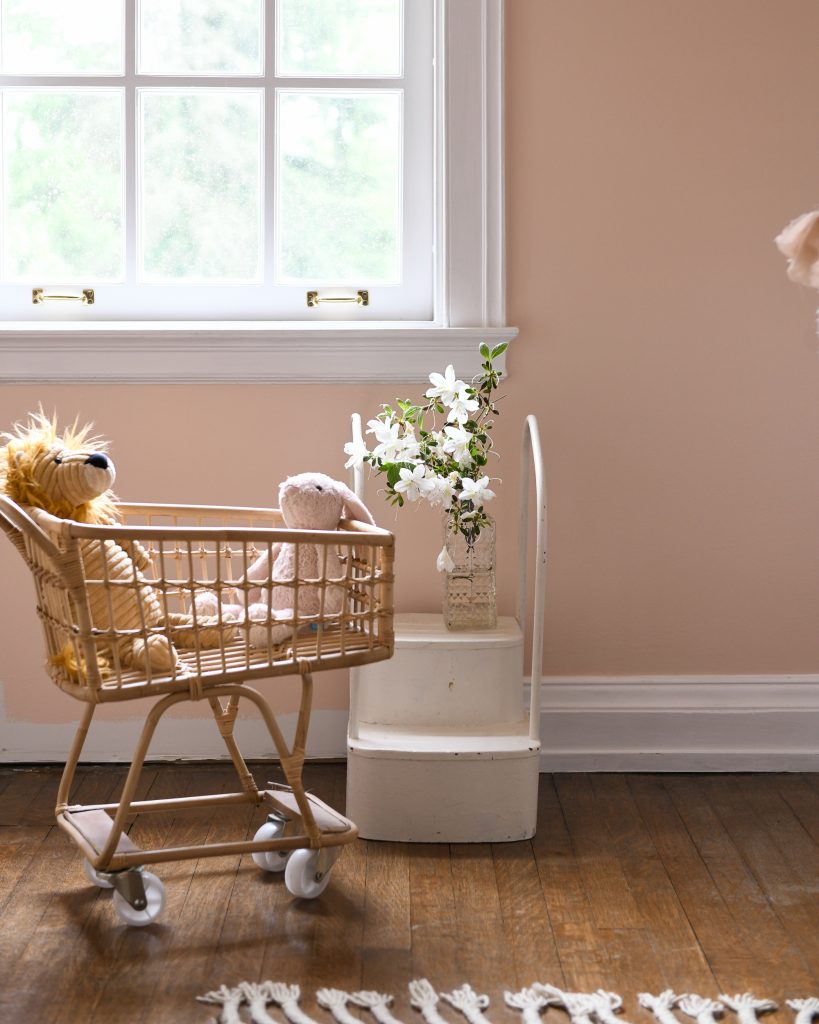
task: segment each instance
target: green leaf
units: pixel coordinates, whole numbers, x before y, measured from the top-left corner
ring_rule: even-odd
[[[508,342],[503,342],[498,345],[492,350],[491,354],[491,358],[494,359],[505,352],[508,347]]]
[[[486,359],[490,359],[490,352],[487,344],[482,342],[479,348],[480,355]]]

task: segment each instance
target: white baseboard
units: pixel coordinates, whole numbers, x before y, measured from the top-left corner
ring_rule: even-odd
[[[150,761],[215,759],[227,757],[226,748],[211,718],[168,717],[160,721],[147,757]],[[0,720],[0,763],[47,762],[64,762],[75,732],[74,723],[43,724]],[[81,762],[129,763],[143,724],[143,718],[131,718],[120,721],[100,721],[92,724],[83,750]],[[348,715],[346,710],[313,710],[306,755],[314,759],[333,759],[346,757],[346,735]],[[241,718],[237,721],[236,734],[245,759],[274,759],[273,745],[260,718]],[[276,715],[288,743],[292,739],[297,715],[293,713]]]
[[[541,771],[819,771],[819,675],[744,676],[546,677],[541,686]]]
[[[819,675],[748,676],[546,677],[541,688],[541,771],[819,771]],[[0,763],[63,762],[75,731],[72,723],[47,724],[7,720],[0,705]],[[166,717],[159,725],[149,755],[152,761],[224,757],[224,745],[209,718]],[[142,718],[93,724],[84,749],[83,761],[128,763],[142,725]],[[308,742],[308,758],[345,758],[347,710],[314,710]],[[272,745],[259,719],[242,717],[237,728],[242,752],[250,759],[272,757]],[[288,740],[295,726],[295,713],[278,717]]]

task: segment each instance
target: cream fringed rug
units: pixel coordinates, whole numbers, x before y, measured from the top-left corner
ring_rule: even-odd
[[[591,993],[566,992],[553,985],[536,983],[528,988],[504,994],[505,1005],[521,1012],[523,1024],[562,1024],[557,1014],[550,1023],[541,1018],[547,1008],[554,1007],[562,1011],[564,1024],[629,1024],[619,1013],[624,1008],[620,995],[600,989]],[[301,994],[299,986],[267,981],[260,983],[241,982],[234,989],[226,986],[198,997],[200,1002],[221,1006],[218,1024],[281,1024],[267,1009],[276,1006],[289,1024],[322,1024],[302,1010],[299,1004]],[[759,1024],[758,1015],[778,1008],[774,1001],[755,997],[749,993],[712,999],[693,994],[677,994],[668,990],[656,995],[639,993],[638,1004],[651,1011],[658,1024],[683,1024],[689,1017],[699,1024],[712,1024],[728,1010],[736,1014],[736,1024]],[[411,1006],[420,1013],[426,1024],[451,1024],[439,1013],[438,1004],[442,1001],[463,1016],[468,1024],[492,1024],[486,1012],[489,1006],[488,996],[476,994],[468,984],[450,993],[438,993],[425,978],[409,982]],[[348,1009],[348,1005],[368,1010],[378,1024],[401,1024],[390,1011],[391,995],[368,991],[350,993],[335,989],[319,989],[316,994],[317,1004],[331,1014],[336,1024],[362,1024]],[[787,1005],[795,1013],[793,1024],[811,1024],[819,1015],[819,997],[787,1000]],[[676,1008],[682,1013],[682,1018],[671,1012]]]

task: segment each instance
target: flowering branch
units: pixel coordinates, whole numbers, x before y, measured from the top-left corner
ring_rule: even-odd
[[[417,404],[407,399],[396,399],[396,408],[385,404],[377,417],[368,421],[366,434],[374,436],[377,445],[370,451],[364,441],[348,442],[343,448],[348,457],[347,468],[367,463],[386,478],[385,496],[390,503],[401,507],[407,502],[424,500],[447,511],[448,529],[461,533],[471,547],[489,520],[483,506],[496,496],[489,486],[489,475],[483,473],[492,450],[493,417],[499,415],[493,395],[499,384],[499,375],[492,362],[508,348],[504,342],[491,349],[484,343],[479,350],[483,360],[481,372],[468,384],[456,377],[453,365],[449,365],[443,374],[433,372],[429,376],[431,386],[424,394],[425,402]],[[438,570],[451,569],[449,554],[444,549],[438,559]],[[438,429],[438,416],[446,417]]]

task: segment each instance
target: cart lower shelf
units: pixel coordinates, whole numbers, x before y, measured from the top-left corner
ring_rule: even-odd
[[[88,880],[101,889],[112,889],[114,909],[125,924],[138,926],[151,924],[158,918],[165,905],[165,886],[158,877],[144,870],[144,866],[191,858],[251,854],[256,866],[267,872],[284,872],[285,885],[294,896],[311,899],[320,895],[328,884],[332,867],[343,845],[357,838],[358,830],[351,821],[311,794],[303,794],[301,806],[299,798],[291,789],[277,787],[250,793],[223,794],[168,800],[133,802],[128,808],[128,816],[215,806],[251,804],[267,811],[267,818],[251,840],[149,850],[141,849],[123,830],[114,841],[115,817],[120,805],[70,806],[57,815],[58,824],[85,854],[84,869]],[[313,820],[308,825],[303,813]]]

